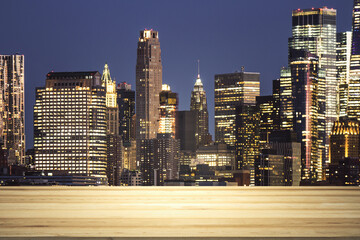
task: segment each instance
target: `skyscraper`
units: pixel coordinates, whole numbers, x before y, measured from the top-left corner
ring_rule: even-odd
[[[151,140],[156,138],[159,128],[159,122],[160,116],[159,112],[160,104],[160,100],[159,95],[162,88],[162,68],[160,44],[157,31],[151,30],[142,30],[140,34],[137,51],[136,78],[136,135],[137,157],[138,165],[143,177],[143,185],[154,185],[155,182],[154,177],[155,164],[152,150],[154,150],[154,144]]]
[[[194,88],[191,94],[190,110],[195,112],[196,116],[196,120],[195,124],[196,130],[195,134],[196,142],[196,147],[207,145],[210,142],[211,138],[209,131],[208,117],[207,102],[206,93],[204,89],[203,90],[203,85],[201,79],[200,80],[200,75],[199,72],[195,83]]]
[[[118,85],[117,90],[117,102],[119,110],[119,133],[122,137],[123,142],[130,142],[130,140],[135,140],[135,136],[132,134],[134,131],[132,121],[133,121],[133,117],[135,114],[135,91],[131,90],[131,85],[126,83],[127,82],[123,82]]]
[[[240,72],[234,72],[236,73],[220,74],[215,75],[215,141],[218,143],[224,142],[231,147],[235,147],[236,138],[235,134],[236,108],[241,105],[256,105],[256,96],[260,95],[260,73]]]
[[[120,185],[121,161],[122,152],[121,149],[122,148],[121,139],[119,135],[119,111],[117,103],[117,99],[116,82],[111,79],[110,71],[108,66],[109,65],[105,64],[101,80],[102,85],[105,89],[106,93],[106,110],[107,132],[107,173],[108,181],[110,185]]]
[[[300,9],[292,11],[292,38],[289,39],[289,61],[291,61],[290,56],[291,49],[303,49],[319,57],[319,67],[325,71],[326,77],[325,83],[326,99],[325,118],[326,136],[325,145],[327,154],[322,157],[323,164],[328,164],[328,154],[329,138],[333,123],[337,118],[337,90],[338,84],[336,76],[336,10],[325,8],[317,8],[301,10]]]
[[[354,0],[353,16],[352,23],[352,37],[350,71],[350,76],[348,102],[348,107],[347,111],[349,117],[356,118],[360,121],[360,0]]]
[[[24,101],[25,97],[24,92],[24,55],[0,55],[0,130],[0,134],[2,141],[2,147],[6,156],[7,164],[25,164],[25,110]]]
[[[338,113],[339,117],[347,116],[348,94],[348,89],[350,78],[350,66],[351,50],[352,32],[347,32],[337,33],[337,40],[336,51],[337,57],[336,61],[337,73],[337,80],[339,85],[338,90]]]
[[[156,138],[158,129],[159,111],[159,95],[162,88],[162,68],[160,44],[157,31],[151,30],[142,30],[140,34],[137,51],[136,78],[136,119],[137,123],[136,128],[136,139],[140,140],[143,139],[149,139]]]
[[[170,86],[166,84],[163,84],[162,90],[160,93],[160,110],[159,108],[160,113],[159,128],[158,133],[163,134],[169,134],[174,138],[175,138],[176,130],[176,117],[178,102],[178,98],[177,93],[175,93],[170,90]]]
[[[34,134],[35,166],[37,170],[60,170],[72,175],[80,175],[98,177],[103,183],[107,182],[107,177],[106,173],[107,167],[107,114],[106,91],[101,81],[101,76],[99,72],[95,71],[91,72],[50,72],[47,74],[46,83],[44,88],[37,88],[36,93],[36,103],[34,107]]]
[[[318,57],[304,50],[292,50],[290,54],[291,58],[290,64],[292,79],[293,119],[293,128],[297,135],[298,142],[301,142],[302,172],[302,180],[321,181],[323,176],[323,162],[325,151],[325,72],[320,69]]]

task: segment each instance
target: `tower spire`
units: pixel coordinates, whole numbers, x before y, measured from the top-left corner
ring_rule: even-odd
[[[198,77],[197,77],[199,80],[200,76],[200,60],[199,59],[197,60],[198,64]]]

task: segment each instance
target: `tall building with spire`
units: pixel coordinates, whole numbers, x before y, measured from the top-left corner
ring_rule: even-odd
[[[101,80],[101,85],[105,88],[106,94],[106,105],[107,139],[107,173],[108,181],[110,185],[120,185],[121,161],[122,152],[121,149],[122,145],[121,143],[121,139],[119,135],[119,117],[117,101],[117,97],[116,82],[111,79],[110,71],[108,65],[109,64],[105,64]]]
[[[142,30],[140,34],[137,51],[136,78],[136,119],[137,123],[136,130],[136,137],[138,140],[143,139],[149,139],[156,138],[158,129],[159,119],[159,97],[162,87],[162,71],[161,52],[158,32],[153,30]]]
[[[158,32],[153,30],[144,30],[140,32],[137,50],[136,79],[136,129],[137,163],[142,174],[143,181],[143,185],[153,185],[155,181],[154,177],[155,165],[151,150],[152,144],[151,139],[155,139],[158,133],[160,116],[159,112],[160,104],[159,97],[162,87],[162,71],[161,52]]]
[[[326,95],[325,118],[326,137],[325,142],[325,146],[326,154],[321,157],[324,165],[328,165],[329,159],[328,161],[329,138],[332,128],[334,122],[337,118],[337,90],[338,84],[336,76],[336,20],[337,10],[324,7],[323,8],[301,9],[294,10],[292,13],[292,36],[289,40],[289,65],[291,61],[290,56],[292,49],[301,50],[305,50],[319,57],[319,67],[325,71],[326,76],[325,87]]]
[[[354,0],[353,16],[352,25],[352,46],[351,50],[350,71],[350,76],[348,102],[348,109],[347,107],[348,116],[352,118],[356,118],[360,121],[360,0]]]
[[[210,143],[211,139],[209,132],[208,114],[206,93],[203,87],[203,84],[200,77],[200,73],[198,69],[198,73],[194,88],[191,94],[190,110],[194,112],[196,116],[195,131],[196,145],[197,149],[198,147],[206,145]]]
[[[24,102],[25,98],[24,91],[24,55],[0,55],[0,131],[0,147],[2,147],[6,156],[2,156],[9,165],[14,164],[25,164],[25,107]]]

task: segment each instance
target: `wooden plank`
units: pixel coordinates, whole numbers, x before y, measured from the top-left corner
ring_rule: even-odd
[[[360,238],[360,187],[217,187],[56,187],[0,187],[0,237],[9,237],[121,237],[241,237],[248,238],[271,237],[300,237],[317,238],[321,237],[354,238]]]

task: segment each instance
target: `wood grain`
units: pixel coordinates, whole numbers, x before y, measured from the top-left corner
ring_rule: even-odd
[[[317,237],[360,238],[360,187],[354,187],[203,187],[54,187],[0,187],[0,237],[7,237],[159,237],[304,237],[313,238]]]

